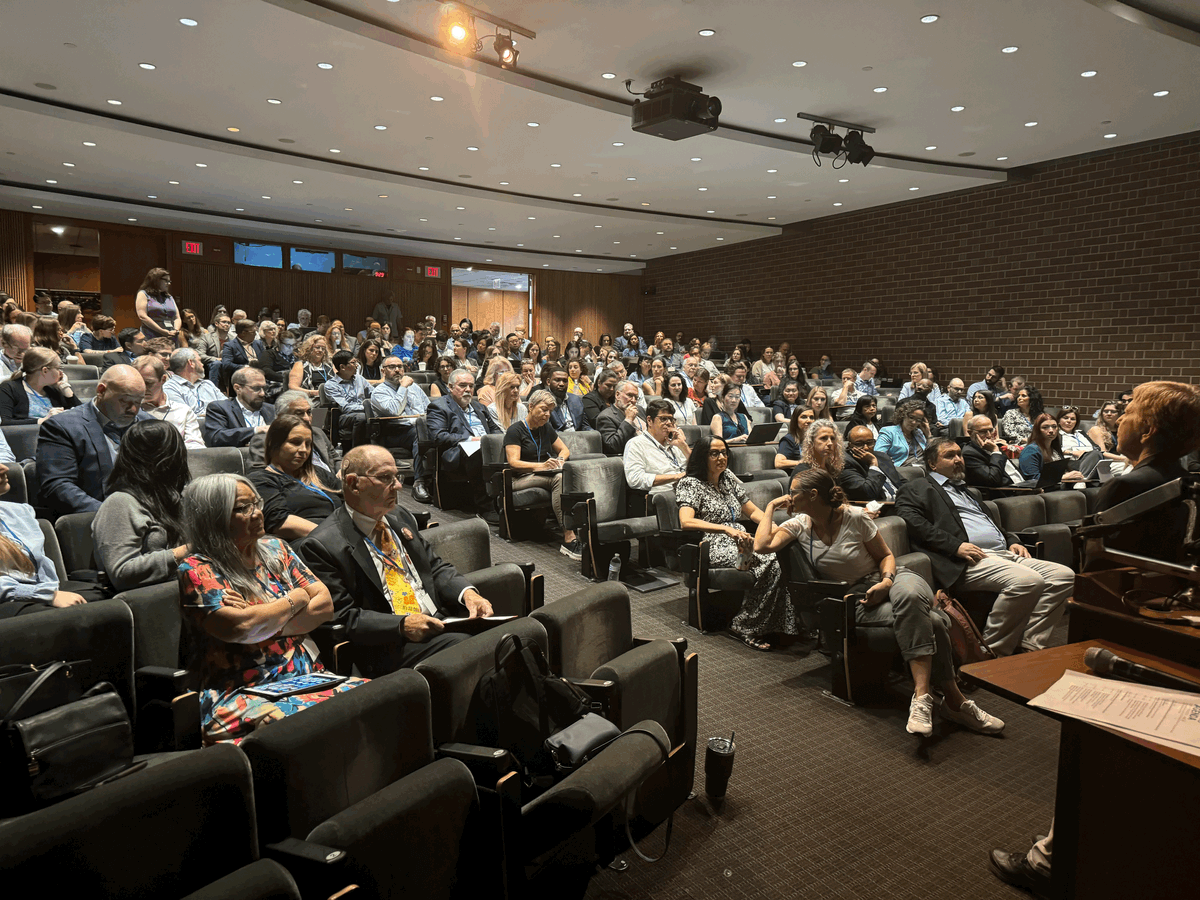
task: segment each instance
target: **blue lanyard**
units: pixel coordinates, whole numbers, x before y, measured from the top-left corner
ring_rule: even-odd
[[[299,479],[292,476],[287,476],[287,473],[279,469],[272,465],[269,469],[292,478],[299,486],[329,502],[331,506],[336,506],[336,502],[323,491],[306,483]]]
[[[535,445],[535,455],[536,453],[535,461],[539,462],[543,461],[541,457],[541,448],[540,439],[534,437],[533,433],[526,420],[523,423],[532,441]]]
[[[651,440],[660,451],[665,455],[672,466],[679,471],[683,471],[684,466],[676,460],[668,448],[660,444],[652,437],[650,437]]]
[[[7,523],[0,520],[0,525],[7,534],[25,553],[36,566],[37,561],[32,551],[12,530]]]

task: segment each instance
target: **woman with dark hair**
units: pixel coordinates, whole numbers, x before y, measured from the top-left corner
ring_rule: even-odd
[[[802,391],[807,382],[800,362],[793,356],[787,363],[785,373],[785,379],[795,381],[802,386]]]
[[[82,310],[78,306],[70,305],[60,309],[57,314],[58,321],[65,335],[77,346],[83,335],[89,333]]]
[[[614,346],[612,336],[607,333],[602,333],[599,337],[596,346],[596,350],[612,347]]]
[[[1004,722],[984,712],[963,696],[956,684],[947,616],[934,608],[934,592],[922,577],[898,565],[894,555],[865,511],[848,504],[846,496],[827,471],[814,467],[793,478],[789,495],[772,500],[764,512],[753,540],[755,553],[776,554],[796,540],[820,579],[847,583],[846,595],[859,598],[853,605],[856,620],[866,625],[892,627],[915,684],[906,729],[911,734],[931,736],[935,704],[940,715],[979,733],[996,734],[1004,728]],[[773,522],[773,513],[780,508],[796,515],[778,527]],[[935,684],[944,696],[939,702],[931,692]]]
[[[178,563],[191,552],[184,540],[181,504],[182,492],[190,478],[186,447],[178,429],[167,421],[136,421],[124,435],[106,487],[107,493],[91,524],[97,564],[117,592],[172,580],[176,574]]]
[[[718,412],[710,421],[710,429],[712,434],[731,444],[744,444],[748,438],[750,430],[750,420],[746,414],[738,411],[741,400],[741,386],[729,383],[722,387],[720,395],[720,404]]]
[[[420,343],[416,349],[412,361],[412,369],[416,371],[433,371],[437,361],[442,356],[438,353],[436,342],[431,340],[425,340]]]
[[[740,346],[735,346],[731,352],[724,367],[724,372],[728,374],[732,373],[733,367],[736,363],[744,362],[744,357],[743,352]]]
[[[463,337],[469,337],[475,331],[472,320],[470,318],[464,317],[459,321],[460,333]]]
[[[78,353],[77,347],[65,334],[57,316],[39,316],[32,330],[31,346],[43,347],[53,351],[59,357],[61,362],[67,362]]]
[[[1077,459],[1091,452],[1098,452],[1099,448],[1095,445],[1087,435],[1077,430],[1080,412],[1079,408],[1071,405],[1063,405],[1056,416],[1063,455]]]
[[[470,360],[471,344],[469,337],[454,338],[452,355],[443,358],[451,360],[455,367],[465,369],[474,375],[478,370],[478,366]],[[431,366],[435,372],[438,368],[438,361]]]
[[[1022,476],[1029,480],[1038,480],[1044,463],[1063,459],[1062,445],[1056,418],[1050,414],[1043,412],[1035,418],[1029,439],[1020,455],[1018,463]],[[1086,479],[1081,471],[1068,471],[1062,477],[1061,482],[1079,482]]]
[[[540,359],[541,364],[549,362],[559,362],[561,358],[561,350],[558,341],[553,337],[547,336],[545,340],[545,349]]]
[[[1005,440],[1018,444],[1025,444],[1030,440],[1033,429],[1033,422],[1044,412],[1041,394],[1036,388],[1022,387],[1016,393],[1015,406],[1007,411],[1001,419],[999,428]]]
[[[43,347],[31,347],[24,355],[21,366],[9,379],[0,384],[0,420],[5,426],[40,424],[47,418],[80,405],[80,401],[74,394],[70,384],[63,376],[61,359],[54,351]]]
[[[430,388],[430,397],[435,398],[445,396],[450,396],[449,377],[456,368],[455,361],[447,357],[441,357],[435,365],[436,377]]]
[[[286,413],[277,416],[266,432],[264,451],[265,468],[254,469],[249,477],[263,501],[264,528],[267,532],[290,541],[304,537],[342,504],[337,476],[312,463],[312,429],[306,420],[296,415]]]
[[[801,403],[800,396],[800,384],[792,379],[783,383],[779,392],[779,396],[772,405],[773,420],[781,423],[789,421],[796,407]]]
[[[999,415],[995,405],[993,392],[978,389],[971,398],[968,418],[978,415],[986,415],[995,426],[999,427]]]
[[[182,325],[175,299],[170,295],[171,279],[169,272],[162,268],[152,268],[145,276],[135,298],[135,308],[137,316],[141,323],[141,330],[144,338],[166,337],[175,340]]]
[[[649,376],[642,381],[640,387],[642,394],[640,405],[644,406],[645,402],[651,399],[659,398],[663,396],[666,373],[664,358],[657,354],[651,359]]]
[[[652,356],[648,354],[641,354],[637,360],[637,368],[626,376],[628,380],[640,386],[651,376],[651,364],[653,360]]]
[[[80,351],[108,352],[119,349],[120,345],[115,335],[115,319],[102,314],[98,314],[93,317],[91,332],[85,332],[80,338],[78,344]]]
[[[682,374],[678,372],[671,372],[666,379],[663,400],[671,404],[677,424],[695,424],[698,407],[688,395],[688,390]]]
[[[378,385],[382,380],[380,365],[383,354],[382,349],[378,341],[373,339],[369,339],[361,342],[355,354],[360,366],[359,373],[370,385]],[[423,342],[422,347],[428,347],[432,342]]]
[[[392,329],[390,323],[385,322],[380,324],[379,329],[379,340],[384,353],[389,355],[394,347],[392,340]]]
[[[861,426],[866,427],[872,431],[873,436],[877,438],[879,433],[878,420],[878,402],[876,397],[868,395],[862,395],[855,403],[855,408],[848,420],[846,428],[847,433],[852,427]]]
[[[179,564],[181,604],[195,651],[191,666],[199,676],[202,735],[206,744],[240,739],[261,725],[282,718],[363,683],[362,679],[350,678],[328,689],[272,699],[250,694],[244,690],[325,670],[309,647],[308,632],[332,618],[334,611],[330,593],[283,541],[263,536],[262,501],[248,479],[239,475],[217,474],[199,478],[186,487],[183,498],[186,538],[193,552]]]
[[[184,308],[180,314],[181,329],[178,337],[180,341],[180,346],[194,346],[196,342],[201,340],[205,332],[194,310],[190,308]]]
[[[707,369],[700,367],[696,371],[692,378],[692,384],[689,390],[689,397],[696,404],[698,409],[702,409],[704,404],[708,399],[708,388],[710,377]]]
[[[584,396],[592,390],[592,383],[588,375],[585,363],[579,358],[569,359],[567,364],[568,378],[568,392],[580,397]]]
[[[894,424],[883,427],[879,431],[875,448],[875,453],[887,453],[897,467],[905,465],[924,466],[924,450],[931,435],[924,401],[917,398],[909,398],[899,403],[896,408],[893,420]]]
[[[815,416],[805,403],[801,402],[795,407],[789,420],[788,433],[779,441],[774,462],[774,468],[786,471],[792,471],[801,460],[802,448],[807,432],[815,420]]]
[[[754,585],[745,592],[741,609],[730,623],[729,631],[753,650],[770,651],[771,645],[762,638],[771,634],[793,635],[799,633],[798,620],[788,592],[782,585],[780,564],[774,555],[752,553],[754,538],[739,522],[743,517],[757,524],[763,521],[764,513],[748,497],[741,482],[728,469],[728,445],[720,437],[702,433],[689,456],[684,477],[674,484],[681,527],[684,531],[701,531],[709,544],[710,566],[747,569],[754,574]]]

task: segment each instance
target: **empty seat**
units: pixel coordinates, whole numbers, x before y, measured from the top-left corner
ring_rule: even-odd
[[[580,460],[604,457],[602,437],[598,431],[576,431],[574,432],[559,432],[558,435],[568,449],[570,460]]]
[[[188,449],[187,454],[190,477],[194,480],[206,475],[215,474],[232,474],[241,475],[245,474],[243,456],[238,447],[217,447],[216,448]]]
[[[98,569],[93,538],[91,529],[96,513],[94,512],[74,513],[59,517],[54,526],[66,571],[70,573],[79,572],[93,572]]]
[[[774,468],[774,462],[778,449],[776,445],[763,445],[745,446],[729,445],[729,470],[744,480],[748,480],[747,476],[757,479],[787,479],[788,473]]]
[[[625,478],[623,458],[601,458],[569,462],[563,471],[563,500],[564,522],[569,520],[586,545],[582,549],[581,574],[590,578],[604,578],[613,555],[620,554],[624,567],[629,561],[629,542],[641,540],[657,533],[658,523],[656,516],[632,516],[628,515],[629,491]]]
[[[72,381],[72,386],[75,396],[79,398],[83,403],[92,400],[96,396],[98,380],[90,379],[84,379],[86,380]]]
[[[35,424],[25,425],[4,425],[0,426],[6,441],[13,452],[15,458],[18,462],[36,458],[36,448],[40,425]]]
[[[100,368],[98,365],[84,364],[62,364],[61,369],[64,376],[74,385],[77,380],[98,380],[100,376]]]

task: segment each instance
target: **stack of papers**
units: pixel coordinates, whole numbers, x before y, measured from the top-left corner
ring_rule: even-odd
[[[1150,740],[1190,754],[1200,756],[1200,696],[1191,693],[1110,680],[1068,669],[1055,684],[1042,694],[1030,700],[1028,705],[1111,728],[1132,736]]]

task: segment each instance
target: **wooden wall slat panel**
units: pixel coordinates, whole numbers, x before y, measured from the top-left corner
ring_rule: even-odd
[[[17,300],[27,309],[33,310],[33,286],[32,249],[30,245],[30,227],[28,217],[25,213],[4,210],[0,210],[0,290]]]
[[[518,291],[502,291],[476,287],[456,286],[452,288],[452,321],[456,323],[464,317],[470,318],[476,329],[488,328],[493,321],[500,321],[503,335],[522,325],[527,325],[528,294]]]
[[[625,322],[633,322],[640,330],[642,326],[642,276],[593,274],[555,271],[547,271],[534,274],[534,334],[541,343],[549,335],[563,342],[570,340],[575,327],[582,327],[586,338],[594,343],[602,332],[618,337]]]

